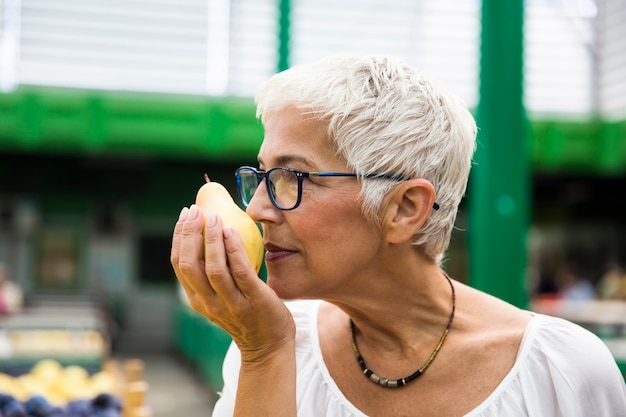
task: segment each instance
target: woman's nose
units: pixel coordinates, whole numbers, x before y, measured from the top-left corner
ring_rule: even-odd
[[[279,210],[274,207],[269,196],[266,184],[268,180],[264,179],[259,184],[255,192],[250,200],[246,209],[246,213],[256,222],[261,222],[271,220],[275,217],[275,212]]]

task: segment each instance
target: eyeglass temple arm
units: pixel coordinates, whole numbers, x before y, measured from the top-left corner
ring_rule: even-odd
[[[307,176],[338,176],[355,177],[360,175],[354,173],[347,173],[325,172],[309,172]],[[362,175],[367,178],[379,178],[392,179],[394,180],[405,181],[409,179],[405,177],[389,174],[377,174],[374,173],[370,174]],[[439,210],[440,206],[437,202],[434,202],[433,207],[434,210]]]

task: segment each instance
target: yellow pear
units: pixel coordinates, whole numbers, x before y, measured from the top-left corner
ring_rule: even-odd
[[[202,210],[205,217],[209,213],[215,213],[221,217],[223,225],[233,227],[239,234],[242,238],[246,252],[251,264],[258,274],[262,264],[264,253],[263,239],[260,231],[257,225],[251,217],[237,205],[230,194],[224,186],[216,182],[213,182],[205,175],[206,182],[198,191],[195,204]]]

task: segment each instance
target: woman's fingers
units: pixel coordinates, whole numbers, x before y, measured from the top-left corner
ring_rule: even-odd
[[[230,266],[230,270],[235,284],[244,296],[252,292],[261,291],[264,285],[252,267],[244,246],[244,243],[239,233],[232,227],[226,226],[223,231],[224,246]]]
[[[179,266],[180,253],[180,249],[184,225],[189,213],[189,208],[185,207],[181,210],[178,220],[175,225],[173,235],[171,249],[170,261],[176,276],[187,297],[190,302],[195,298],[195,292],[188,284]]]
[[[183,221],[179,221],[175,229],[175,234],[173,239],[172,256],[172,260],[177,277],[187,292],[192,291],[195,293],[210,296],[215,294],[206,277],[204,271],[204,263],[203,238],[202,233],[204,220],[200,211],[197,206],[192,205]]]
[[[180,252],[180,248],[183,228],[189,212],[189,208],[185,207],[181,210],[177,223],[175,225],[172,240],[171,252],[170,257],[170,261],[173,268],[177,277],[183,286],[187,285],[182,281],[182,275],[180,272],[179,264]]]
[[[204,239],[204,253],[203,255],[205,260],[204,271],[211,286],[219,296],[229,302],[235,301],[240,292],[233,280],[232,273],[232,265],[227,257],[224,241],[222,220],[216,213],[207,213],[205,218]]]

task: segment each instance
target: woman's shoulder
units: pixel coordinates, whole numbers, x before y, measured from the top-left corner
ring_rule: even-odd
[[[534,334],[531,341],[535,346],[551,356],[577,357],[579,355],[586,357],[590,356],[590,353],[595,353],[595,357],[612,356],[608,348],[598,336],[583,326],[559,317],[536,313],[533,313],[534,317],[529,326],[528,332]]]
[[[541,314],[536,314],[530,325],[529,354],[542,357],[563,374],[576,375],[588,381],[594,376],[603,379],[607,369],[617,368],[613,355],[603,341],[595,334],[580,325],[558,317]]]
[[[626,407],[626,387],[622,376],[611,353],[603,342],[593,333],[579,325],[561,318],[540,314],[533,314],[524,334],[514,366],[495,391],[478,407],[465,417],[487,417],[505,415],[518,415],[521,409],[525,409],[528,415],[543,415],[547,409],[558,410],[560,415],[577,416],[595,415],[605,417],[617,417]]]

